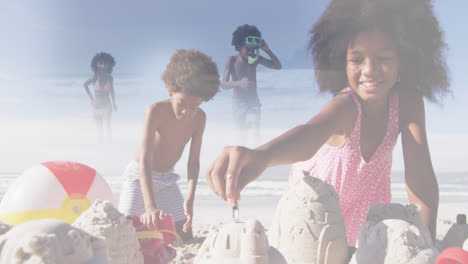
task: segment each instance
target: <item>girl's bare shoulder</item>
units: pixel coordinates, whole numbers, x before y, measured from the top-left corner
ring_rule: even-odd
[[[334,97],[335,102],[339,116],[339,121],[341,125],[339,126],[341,131],[345,131],[348,135],[353,129],[357,120],[358,116],[358,106],[355,101],[352,95],[348,93],[340,93]]]
[[[348,93],[339,93],[330,100],[325,106],[322,111],[328,112],[336,118],[342,123],[347,124],[345,123],[350,123],[354,124],[357,117],[358,111],[358,107],[352,95]]]
[[[400,125],[403,126],[408,123],[417,121],[423,119],[425,110],[424,101],[423,96],[415,91],[410,90],[398,89],[399,103],[399,115]]]

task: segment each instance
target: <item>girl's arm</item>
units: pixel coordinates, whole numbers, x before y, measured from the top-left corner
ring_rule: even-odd
[[[157,219],[162,216],[163,212],[157,209],[153,198],[152,179],[152,168],[154,138],[160,121],[158,117],[158,104],[153,104],[148,109],[145,116],[144,127],[144,131],[140,157],[140,183],[145,209],[145,213],[140,218],[142,222],[152,228],[156,227]]]
[[[89,86],[90,84],[95,82],[96,80],[96,75],[93,75],[93,76],[89,78],[89,79],[85,81],[83,85],[87,94],[89,97],[92,103],[93,99],[94,100],[90,91]]]
[[[289,164],[310,159],[334,133],[346,123],[354,125],[355,122],[349,122],[351,115],[355,117],[350,119],[355,120],[357,116],[357,108],[351,96],[346,94],[342,94],[337,96],[332,100],[315,116],[305,124],[292,129],[280,136],[257,148],[257,150],[263,152],[267,160],[266,167]],[[350,109],[355,110],[350,113]]]
[[[185,212],[188,218],[183,228],[186,233],[191,226],[193,215],[193,208],[196,188],[198,180],[200,167],[200,155],[202,140],[203,135],[206,121],[206,114],[201,110],[197,110],[201,113],[199,115],[200,117],[196,124],[197,126],[193,134],[191,141],[190,150],[187,169],[188,181],[187,189],[188,187],[187,197],[185,203]]]
[[[340,94],[331,100],[318,114],[305,124],[296,127],[254,150],[249,149],[242,147],[225,147],[221,154],[217,159],[209,168],[206,174],[207,181],[213,191],[224,199],[228,199],[231,206],[240,198],[240,190],[250,182],[258,178],[263,171],[269,167],[285,164],[289,164],[311,158],[330,137],[341,128],[348,127],[342,124],[352,124],[353,126],[357,116],[357,108],[351,96],[346,94]]]
[[[436,233],[437,214],[439,201],[439,192],[438,185],[433,168],[430,156],[426,135],[424,102],[422,96],[411,94],[404,94],[400,100],[400,126],[402,138],[402,144],[404,157],[406,186],[410,203],[417,204],[422,206],[424,220],[431,233],[433,239],[435,239]]]
[[[111,99],[114,110],[115,112],[117,109],[115,98],[114,85],[113,78],[114,77],[110,76],[110,91]]]

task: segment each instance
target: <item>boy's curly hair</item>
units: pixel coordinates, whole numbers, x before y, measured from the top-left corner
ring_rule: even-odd
[[[256,26],[252,25],[245,24],[245,25],[240,26],[233,32],[232,45],[235,47],[236,51],[240,51],[242,47],[245,43],[245,38],[248,36],[256,36],[261,38],[261,33],[257,28]]]
[[[208,101],[214,97],[219,90],[220,80],[216,64],[212,60],[212,58],[201,52],[193,49],[188,50],[184,49],[179,49],[172,55],[164,73],[162,74],[162,78],[168,90],[174,92],[181,92],[202,97],[204,101]]]
[[[332,0],[328,7],[319,20],[310,31],[311,37],[309,44],[314,60],[315,75],[321,91],[330,91],[335,94],[348,85],[346,74],[346,57],[348,45],[360,32],[380,30],[384,32],[395,40],[400,58],[400,81],[398,85],[399,89],[408,89],[416,91],[432,101],[437,101],[438,96],[442,96],[449,92],[449,82],[445,57],[446,44],[443,39],[443,34],[433,13],[431,0]]]
[[[97,73],[98,71],[97,63],[101,61],[109,65],[108,73],[112,73],[114,67],[116,63],[112,55],[108,53],[104,52],[99,52],[101,53],[97,53],[93,58],[91,63],[91,67],[94,73]]]

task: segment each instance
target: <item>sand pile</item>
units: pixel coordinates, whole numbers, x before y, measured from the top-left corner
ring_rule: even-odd
[[[12,227],[11,225],[3,223],[4,222],[0,221],[0,236],[4,234],[9,231]]]
[[[360,229],[357,244],[357,249],[351,260],[351,264],[383,263],[394,264],[404,263],[408,264],[425,263],[434,263],[439,253],[434,246],[429,232],[423,222],[420,207],[413,205],[404,206],[400,204],[389,204],[385,205],[377,205],[371,206],[368,214],[367,221]]]
[[[348,253],[348,249],[343,218],[337,194],[332,186],[316,178],[310,177],[304,177],[295,184],[280,200],[268,234],[270,245],[281,253],[287,263],[332,263],[334,264],[345,263]]]
[[[399,219],[408,222],[424,232],[425,235],[430,236],[429,231],[424,223],[424,220],[422,216],[422,209],[417,205],[413,204],[405,205],[392,203],[390,204],[376,204],[371,206],[368,212],[366,222],[372,222],[376,223],[382,221],[386,219]]]
[[[269,247],[264,227],[258,220],[251,219],[246,222],[235,222],[222,225],[218,227],[212,225],[208,236],[202,245],[194,261],[194,264],[216,264],[220,263],[227,264],[235,264],[239,263],[248,264],[268,264],[268,255]]]
[[[81,230],[73,227],[67,223],[59,220],[51,219],[43,219],[41,220],[31,221],[17,226],[4,234],[0,236],[0,263],[15,263],[54,264],[63,263],[70,264],[108,264],[107,248],[104,239],[92,236]]]
[[[191,240],[184,241],[183,245],[175,246],[176,252],[176,257],[169,262],[169,264],[189,264],[193,263],[193,261],[201,246],[205,240],[207,235],[209,234],[209,226],[208,225],[199,227],[195,226],[192,231],[194,236]]]
[[[99,236],[104,237],[108,247],[110,259],[112,264],[134,264],[143,263],[143,257],[139,250],[140,246],[132,222],[128,219],[115,208],[113,207],[112,202],[96,200],[90,208],[77,218],[73,224],[73,226],[81,229],[94,236]]]

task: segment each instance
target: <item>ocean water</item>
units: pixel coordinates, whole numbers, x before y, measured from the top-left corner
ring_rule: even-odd
[[[168,98],[167,92],[159,78],[159,73],[153,76],[115,75],[115,86],[118,111],[113,114],[113,141],[101,144],[97,142],[97,136],[92,118],[90,102],[81,84],[90,76],[85,75],[69,76],[45,76],[32,78],[3,76],[0,80],[0,92],[5,95],[0,98],[0,120],[1,124],[0,137],[0,199],[14,179],[28,168],[43,161],[56,160],[73,160],[92,166],[103,175],[111,187],[116,197],[118,197],[122,180],[121,174],[138,149],[141,137],[144,113],[149,104]],[[259,95],[262,103],[262,142],[272,139],[291,128],[308,120],[330,99],[330,95],[318,93],[312,70],[300,69],[301,70],[263,71],[258,72]],[[432,133],[429,128],[429,140],[432,157],[440,188],[441,202],[468,202],[468,167],[466,163],[466,152],[462,149],[468,149],[468,136],[464,134],[448,134]],[[214,99],[201,105],[208,117],[202,149],[200,179],[197,191],[197,198],[208,200],[216,198],[207,185],[203,176],[206,169],[219,153],[223,146],[236,144],[240,142],[232,124],[231,111],[231,92],[222,90]],[[257,199],[279,198],[286,188],[289,170],[289,165],[267,170],[259,179],[248,186],[242,193],[243,197],[251,197]],[[405,202],[407,198],[404,181],[401,146],[399,142],[395,149],[392,179],[392,191],[394,202]],[[182,175],[181,188],[185,193],[185,183],[187,155],[185,151],[180,161],[174,169]],[[249,143],[250,147],[260,143]]]

